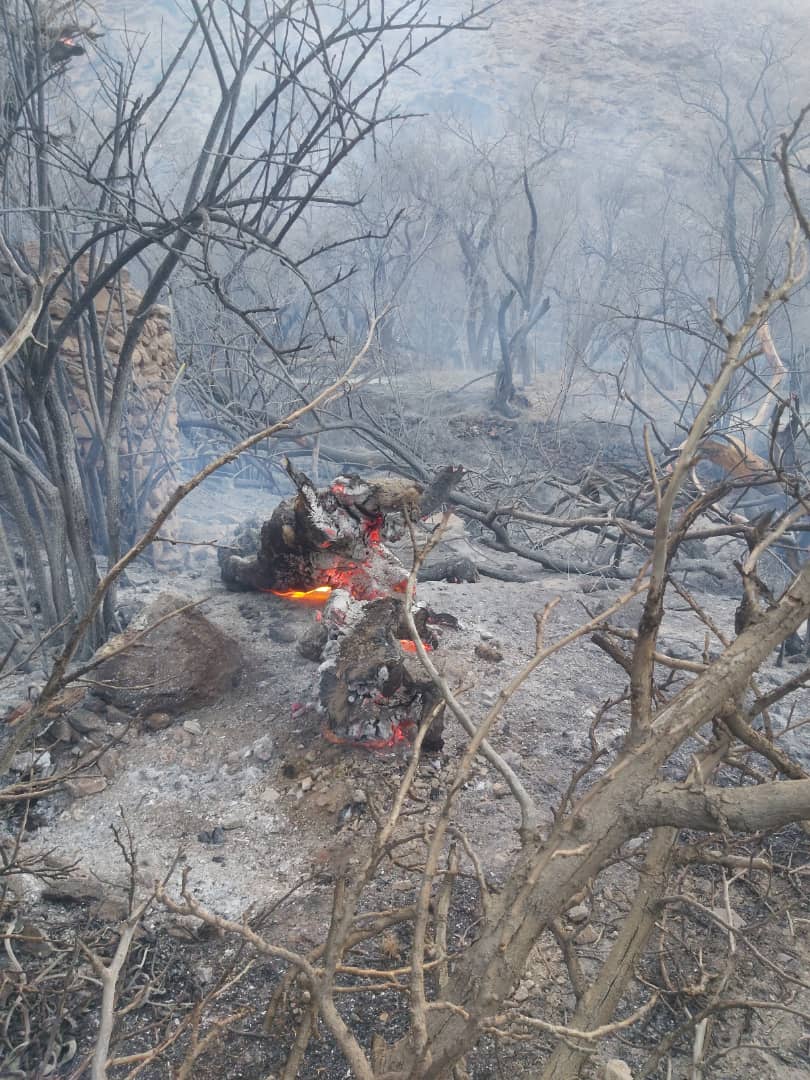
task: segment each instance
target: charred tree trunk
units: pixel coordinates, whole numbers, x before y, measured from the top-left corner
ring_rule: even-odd
[[[272,592],[286,599],[325,603],[318,620],[299,642],[299,652],[321,664],[317,707],[325,715],[325,736],[337,741],[384,748],[409,743],[422,723],[431,722],[425,749],[441,747],[441,698],[419,663],[403,617],[402,598],[409,575],[401,563],[380,541],[387,513],[401,512],[412,519],[420,514],[425,504],[431,511],[443,504],[464,470],[451,466],[441,470],[425,494],[421,487],[403,479],[340,477],[325,489],[316,489],[308,477],[287,462],[286,470],[298,490],[294,499],[282,502],[262,526],[256,554],[251,557],[224,551],[220,555],[222,577],[228,587]],[[430,626],[431,612],[421,607],[414,613],[423,643],[430,649],[438,645],[438,635]]]
[[[511,348],[506,325],[506,315],[514,299],[515,294],[514,290],[502,297],[498,313],[498,330],[501,359],[497,374],[493,399],[493,407],[504,415],[510,417],[515,416],[515,411],[511,404],[515,394]]]

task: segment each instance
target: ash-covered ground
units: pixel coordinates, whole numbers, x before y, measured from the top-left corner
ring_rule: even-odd
[[[130,876],[115,832],[131,831],[141,888],[167,875],[169,893],[177,896],[183,873],[194,896],[211,910],[230,919],[270,912],[262,927],[273,942],[306,952],[324,939],[336,877],[358,863],[372,829],[372,807],[385,807],[407,764],[407,750],[368,751],[325,741],[316,709],[317,665],[300,657],[295,644],[317,616],[314,610],[271,595],[225,591],[212,557],[196,569],[166,574],[137,563],[128,573],[119,601],[130,617],[166,592],[200,603],[199,611],[243,651],[239,678],[210,703],[158,721],[102,704],[95,697],[90,673],[78,731],[48,751],[47,767],[63,768],[108,745],[91,774],[32,806],[22,846],[22,856],[46,855],[53,865],[76,864],[66,884],[23,875],[15,881],[31,925],[59,937],[112,925],[124,915]],[[476,721],[480,720],[507,679],[533,656],[536,613],[558,598],[546,630],[547,641],[564,636],[622,593],[625,583],[603,577],[557,574],[490,548],[454,520],[445,550],[469,554],[489,567],[521,574],[526,581],[500,581],[486,576],[471,584],[423,583],[418,598],[459,619],[459,629],[443,628],[436,659]],[[586,637],[551,658],[529,677],[505,710],[491,741],[544,809],[548,824],[573,774],[592,755],[591,726],[605,701],[617,700],[593,733],[605,753],[589,775],[599,775],[626,733],[625,672]],[[165,995],[182,1009],[212,985],[235,957],[234,941],[201,937],[195,921],[156,909],[147,916],[137,953],[165,963]],[[759,945],[797,977],[797,1002],[804,1002],[810,916],[801,870],[788,887],[754,882],[739,913]],[[498,889],[518,848],[518,813],[501,776],[481,760],[458,805],[458,825],[472,841],[491,888]],[[574,905],[568,924],[587,979],[605,956],[633,892],[632,864],[607,870],[584,905]],[[711,1076],[746,1077],[755,1065],[762,1077],[799,1078],[810,1068],[806,1035],[801,1018],[787,1012],[771,1018],[777,1032],[757,1030],[757,1046],[728,1056]],[[574,1002],[554,941],[541,940],[516,995],[519,1002],[564,1022]],[[200,1062],[200,1078],[274,1076],[283,1043],[262,1037],[258,1015],[228,1045],[230,1055]],[[697,660],[721,647],[688,603],[671,594],[659,647],[678,659]],[[444,749],[421,760],[410,809],[429,820],[464,743],[463,733],[449,717]],[[535,1075],[549,1042],[499,1045],[486,1039],[470,1061],[470,1076]],[[349,1017],[367,1043],[373,1035],[396,1036],[402,998],[383,992],[343,997]],[[732,638],[739,595],[732,578],[699,572],[685,583],[717,629]],[[212,539],[224,542],[232,522],[271,510],[275,497],[225,486],[211,503]],[[612,1039],[596,1058],[619,1056],[635,1065],[674,1026],[676,1011],[661,1007],[631,1040]],[[377,909],[410,901],[419,883],[418,872],[404,860],[388,864],[368,896]],[[451,934],[458,949],[474,935],[480,913],[473,874],[460,877]],[[790,722],[796,728],[786,742],[795,759],[810,768],[810,746],[797,719],[810,702],[804,693],[770,717],[777,731]],[[239,1004],[268,1000],[279,970],[266,962],[252,969],[232,995]],[[313,1044],[305,1075],[335,1078],[348,1075],[340,1054],[326,1039]],[[803,832],[793,829],[780,842],[799,868],[809,853]],[[767,692],[797,670],[777,667],[775,655],[759,674],[759,688]],[[6,682],[6,706],[18,705],[37,671]],[[80,1046],[93,1036],[96,1013],[76,1005]],[[758,997],[771,992],[776,975],[751,967]],[[598,537],[576,538],[577,557],[598,553]],[[402,962],[408,940],[392,935],[389,962]],[[688,1053],[681,1048],[672,1055],[677,1077],[688,1075]],[[489,423],[486,438],[500,445],[508,438],[501,423]],[[641,609],[637,600],[616,622],[632,628]],[[729,553],[719,544],[703,556],[725,566]],[[706,878],[704,901],[715,903],[716,882]],[[455,448],[463,449],[472,420],[466,418]],[[688,768],[688,754],[672,764],[673,776]],[[397,550],[406,563],[409,543],[402,541]],[[207,505],[203,491],[195,496],[197,510]],[[526,431],[517,440],[525,453]]]

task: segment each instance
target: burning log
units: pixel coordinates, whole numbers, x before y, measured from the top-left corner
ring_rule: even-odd
[[[346,588],[355,598],[368,600],[404,589],[407,575],[403,566],[381,543],[385,514],[397,511],[417,516],[423,492],[419,485],[402,479],[339,477],[326,490],[318,491],[309,479],[287,462],[286,470],[298,490],[297,498],[279,504],[261,530],[258,553],[252,559],[226,552],[219,554],[222,577],[227,587],[276,592],[305,592],[319,587]]]
[[[381,749],[411,742],[420,725],[429,718],[441,699],[432,682],[426,677],[415,655],[415,644],[403,636],[401,600],[391,597],[364,602],[353,600],[348,592],[335,591],[323,620],[329,627],[320,670],[319,704],[328,718],[327,738]],[[424,743],[426,751],[441,749],[442,715],[436,714]],[[421,608],[417,624],[426,647],[431,648],[435,639],[427,627],[427,610]]]
[[[312,626],[299,643],[299,651],[309,659],[320,661],[318,707],[325,717],[327,738],[368,747],[387,747],[410,742],[420,725],[432,715],[431,727],[424,745],[427,750],[440,748],[442,721],[437,709],[440,698],[417,659],[403,619],[402,598],[409,574],[382,542],[387,516],[400,513],[412,518],[419,516],[424,490],[412,481],[382,477],[339,477],[326,489],[316,489],[310,479],[287,462],[286,469],[297,490],[296,498],[280,503],[258,533],[258,549],[252,558],[225,550],[220,551],[221,575],[228,588],[267,591],[283,599],[321,607]],[[429,649],[439,644],[428,609],[420,606],[415,615],[421,638]],[[443,484],[454,478],[445,474]]]

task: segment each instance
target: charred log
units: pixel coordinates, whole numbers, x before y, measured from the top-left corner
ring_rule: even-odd
[[[398,478],[376,477],[339,477],[326,490],[318,491],[309,479],[286,461],[286,470],[298,490],[295,500],[279,503],[269,520],[262,525],[257,553],[250,558],[225,549],[220,551],[221,577],[228,588],[277,591],[304,590],[328,585],[337,588],[348,588],[356,598],[367,599],[393,591],[402,591],[407,575],[401,565],[379,542],[386,514],[397,511],[417,515],[423,491],[419,485]]]
[[[319,694],[321,707],[328,718],[328,732],[342,742],[384,747],[411,742],[420,725],[428,720],[440,701],[440,696],[415,659],[404,653],[403,643],[408,641],[394,636],[394,628],[401,634],[401,601],[390,597],[359,604],[341,592],[330,604],[334,610],[324,613],[324,621],[331,621],[336,632],[325,644]],[[440,710],[433,720],[423,746],[428,751],[441,749],[443,718]]]
[[[436,581],[446,581],[452,583],[472,583],[480,581],[480,576],[477,566],[471,559],[464,557],[459,557],[435,562],[420,568],[418,575],[419,582]]]
[[[321,663],[317,705],[325,719],[325,735],[335,741],[372,747],[386,747],[409,743],[421,725],[431,721],[424,748],[432,751],[442,746],[440,697],[419,663],[403,615],[402,598],[408,575],[401,562],[381,543],[387,515],[397,514],[413,519],[420,515],[423,490],[411,481],[384,477],[339,477],[328,488],[318,489],[287,461],[286,469],[297,490],[296,498],[279,503],[268,521],[247,526],[238,547],[220,550],[221,577],[229,588],[269,591],[290,599],[316,599],[325,606],[298,644],[299,654]],[[435,647],[439,638],[429,625],[430,613],[425,607],[415,611],[416,626],[427,649]],[[459,477],[460,469],[448,468],[437,484],[432,498],[439,499]]]

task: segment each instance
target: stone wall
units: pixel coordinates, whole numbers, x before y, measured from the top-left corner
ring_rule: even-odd
[[[179,371],[168,307],[152,305],[133,354],[132,378],[121,438],[122,509],[130,535],[134,526],[139,533],[152,519],[178,483],[177,466],[181,453],[177,405],[172,389]],[[100,336],[105,350],[104,409],[108,408],[119,353],[130,321],[138,309],[143,294],[133,286],[125,270],[114,285],[101,291],[94,301]],[[73,400],[71,414],[81,454],[86,459],[92,450],[96,429],[79,340],[75,334],[69,334],[61,348],[60,359],[69,378]],[[50,314],[56,327],[67,312],[70,302],[70,288],[67,282],[51,305]],[[165,561],[166,552],[173,553],[169,561],[176,562],[178,549],[158,544],[154,553],[157,561]],[[87,282],[88,266],[86,258],[77,265],[77,274],[83,287]],[[168,522],[166,535],[180,535],[179,523]],[[133,498],[140,502],[140,514],[133,505]]]

